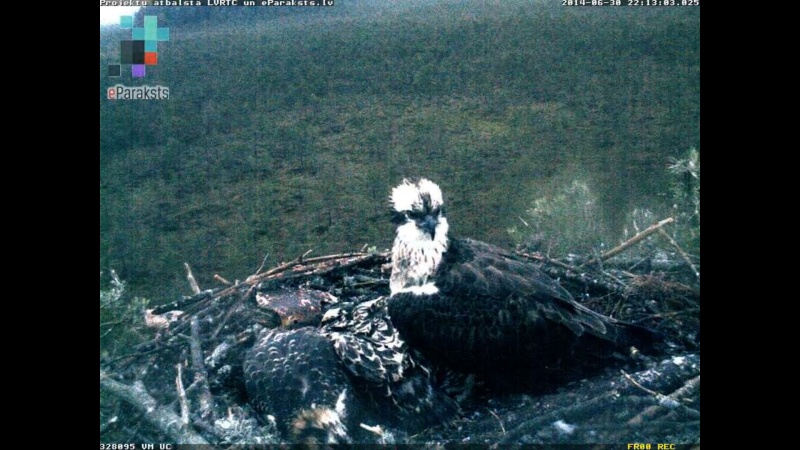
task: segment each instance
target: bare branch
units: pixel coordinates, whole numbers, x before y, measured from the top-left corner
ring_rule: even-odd
[[[182,419],[169,409],[159,405],[147,392],[140,381],[131,386],[126,385],[107,376],[105,372],[100,370],[100,387],[108,392],[125,401],[141,412],[145,420],[160,430],[174,442],[188,444],[209,444],[204,438],[188,428],[182,428]]]
[[[230,286],[232,283],[224,278],[217,274],[215,274],[213,278],[214,279],[222,283]]]
[[[258,269],[257,269],[255,273],[256,275],[260,273],[263,269],[269,256],[269,253],[266,253],[264,257]]]
[[[659,229],[660,234],[664,237],[675,247],[679,254],[689,266],[696,277],[700,280],[700,274],[692,262],[689,257],[673,238],[662,229]]]
[[[210,390],[205,367],[203,361],[203,355],[200,343],[199,328],[198,318],[194,317],[191,320],[190,352],[192,359],[192,367],[195,372],[195,382],[192,384],[197,384],[200,390],[199,396],[200,402],[200,416],[206,418],[213,415],[213,398]]]
[[[624,251],[644,239],[648,236],[656,232],[663,227],[674,222],[674,218],[670,217],[659,222],[638,233],[626,241],[614,248],[606,252],[599,257],[586,262],[582,266],[594,264],[600,261],[604,261]]]
[[[180,405],[181,415],[181,420],[183,427],[187,427],[189,423],[189,406],[188,401],[186,397],[186,393],[183,386],[182,379],[182,371],[180,363],[176,365],[177,372],[176,383],[176,387],[178,395]]]
[[[197,294],[201,292],[201,290],[193,275],[193,274],[189,265],[185,261],[184,265],[186,269],[187,273],[187,278],[189,282],[191,288],[194,294]]]
[[[682,405],[679,400],[684,397],[691,395],[699,386],[700,379],[699,375],[694,378],[689,380],[679,389],[668,395],[664,395],[646,388],[640,384],[624,371],[620,371],[623,375],[631,384],[653,396],[657,399],[659,405],[653,405],[647,408],[636,416],[630,419],[627,424],[639,424],[657,415],[663,408],[672,409],[678,409],[687,415],[694,418],[700,418],[700,413],[696,410]]]
[[[490,412],[492,416],[494,416],[497,420],[501,428],[502,434],[505,435],[506,433],[506,431],[502,421],[493,410],[489,409],[488,411]]]
[[[531,254],[518,251],[517,250],[517,254],[526,258],[551,264],[564,269],[572,271],[577,273],[582,271],[578,268],[559,261],[540,254],[536,253]]]

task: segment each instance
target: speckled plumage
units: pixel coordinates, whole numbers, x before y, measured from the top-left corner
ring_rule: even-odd
[[[274,420],[286,439],[292,442],[319,443],[345,443],[350,441],[345,419],[353,408],[353,393],[346,375],[341,370],[337,370],[338,358],[326,337],[311,328],[307,327],[294,330],[269,330],[263,333],[246,357],[244,364],[245,381],[251,404],[265,421]]]
[[[354,305],[339,305],[326,311],[319,328],[308,327],[290,331],[270,330],[264,333],[247,356],[244,367],[248,393],[252,404],[264,417],[272,415],[288,441],[311,443],[386,442],[386,437],[367,430],[377,425],[397,427],[408,430],[449,419],[457,410],[455,403],[432,387],[429,372],[412,354],[393,326],[386,312],[386,296]]]

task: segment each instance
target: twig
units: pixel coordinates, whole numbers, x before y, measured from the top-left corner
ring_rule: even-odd
[[[663,227],[674,222],[674,218],[670,217],[659,222],[638,233],[626,241],[614,248],[606,252],[599,257],[586,262],[581,267],[589,265],[596,264],[597,262],[606,260],[620,253],[654,233]]]
[[[114,320],[116,321],[111,321],[103,323],[100,323],[100,327],[105,327],[113,325],[117,325],[123,323],[123,320]]]
[[[222,320],[211,335],[211,339],[215,339],[221,331],[224,328],[228,321],[239,308],[239,307],[244,300],[249,297],[249,295],[255,287],[255,285],[251,285],[246,294],[238,299],[233,306],[230,307]]]
[[[192,359],[192,367],[195,372],[195,383],[199,383],[200,392],[199,396],[200,402],[200,416],[204,418],[213,413],[213,398],[211,394],[203,361],[203,355],[200,343],[199,330],[199,324],[197,318],[193,317],[190,323],[191,328],[190,345],[190,351]]]
[[[533,254],[526,253],[518,251],[517,250],[517,254],[526,258],[544,262],[568,270],[578,273],[580,272],[580,269],[578,268],[548,257],[537,253]]]
[[[115,416],[110,419],[104,424],[101,424],[100,429],[100,433],[101,435],[107,431],[113,425],[117,422],[119,421],[118,416]]]
[[[358,424],[361,428],[371,432],[377,435],[378,436],[382,437],[385,435],[385,431],[383,429],[380,425],[372,426],[362,423]]]
[[[682,399],[689,396],[693,395],[695,391],[699,388],[700,382],[700,375],[699,375],[687,381],[683,386],[672,393],[669,396],[676,399]]]
[[[689,266],[696,277],[700,280],[700,274],[699,272],[691,261],[689,257],[685,252],[673,238],[662,229],[658,229],[661,235],[663,236],[675,247],[679,254]]]
[[[181,365],[180,363],[176,365],[177,369],[176,385],[178,396],[180,403],[181,417],[181,421],[184,427],[188,426],[189,422],[189,406],[188,401],[186,397],[186,393],[183,386],[182,379],[182,372]]]
[[[625,371],[621,370],[622,375],[633,385],[649,394],[654,396],[660,399],[660,397],[664,397],[664,395],[649,389],[645,387],[640,384],[628,374]]]
[[[100,334],[100,339],[102,339],[112,332],[116,327],[116,324],[115,326],[111,326],[108,330],[101,335]]]
[[[259,274],[262,270],[264,267],[269,256],[269,253],[266,253],[264,257],[261,264],[257,270],[256,270],[255,274]]]
[[[278,267],[265,273],[268,274],[272,274],[283,271],[300,263],[308,264],[332,260],[356,257],[367,257],[374,256],[371,254],[366,254],[361,252],[357,252],[337,254],[304,259],[304,256],[311,252],[311,249],[303,255],[297,258],[296,260]],[[388,254],[377,254],[380,255],[389,255]]]
[[[642,321],[656,318],[660,318],[664,319],[676,316],[689,315],[696,316],[699,311],[699,308],[691,308],[686,310],[658,313],[641,317],[635,322],[638,323]]]
[[[192,359],[192,366],[194,370],[199,372],[204,371],[202,352],[202,349],[200,345],[199,328],[199,323],[197,317],[192,317],[190,321],[190,330],[191,334],[189,339],[190,345],[190,351]]]
[[[520,423],[498,443],[503,444],[514,443],[521,435],[526,433],[532,429],[540,429],[561,418],[568,417],[574,414],[577,415],[594,413],[606,407],[608,403],[618,392],[611,390],[598,396],[583,402],[579,402],[569,407],[558,409]]]
[[[165,346],[166,347],[157,347],[146,350],[138,350],[134,353],[125,354],[103,362],[105,365],[109,365],[125,359],[132,358],[138,358],[150,354],[155,353],[169,347]]]
[[[190,429],[181,427],[182,420],[174,412],[160,405],[149,395],[141,382],[137,382],[133,386],[129,386],[112,379],[101,369],[100,374],[100,387],[106,391],[129,403],[141,413],[144,420],[154,426],[176,443],[208,445],[208,441]]]
[[[213,278],[214,279],[222,283],[230,286],[232,283],[224,278],[217,274],[215,274]]]
[[[602,271],[602,274],[613,281],[624,287],[627,286],[623,281],[614,275],[607,271]]]
[[[674,410],[679,410],[689,417],[699,419],[700,413],[696,409],[690,408],[680,403],[683,398],[692,395],[699,386],[700,382],[700,377],[699,375],[689,380],[680,388],[668,395],[661,394],[646,388],[637,382],[629,375],[623,371],[621,371],[625,378],[635,386],[652,395],[657,399],[659,405],[652,405],[628,421],[628,424],[639,424],[656,415],[663,408]]]
[[[219,297],[219,294],[215,295],[213,291],[209,290],[210,291],[201,292],[195,295],[189,297],[185,297],[181,299],[171,303],[155,307],[151,311],[152,314],[159,315],[169,311],[186,309],[186,307],[200,302],[211,296]]]
[[[503,435],[507,434],[506,433],[506,431],[502,421],[493,410],[489,409],[488,411],[495,417],[500,425],[502,432]]]
[[[194,306],[202,302],[218,300],[236,294],[246,287],[247,291],[229,310],[225,317],[210,337],[214,339],[221,331],[240,303],[249,297],[255,287],[265,280],[283,277],[283,272],[300,265],[302,256],[298,256],[295,260],[280,265],[274,268],[256,275],[251,275],[244,281],[228,287],[204,291],[196,295],[154,308],[151,312],[155,314],[161,314],[178,309],[183,310],[190,306]],[[320,274],[330,270],[344,268],[373,259],[379,260],[389,258],[389,252],[367,254],[356,252],[329,255],[305,259],[303,263],[307,264],[300,269],[305,271],[294,274],[298,276],[306,276],[314,274]],[[334,266],[312,267],[311,265],[334,260],[348,260]],[[189,322],[185,321],[171,329],[171,333],[176,333],[188,327]],[[112,362],[129,357],[136,357],[159,350],[154,350],[143,353],[135,353],[112,360]],[[195,316],[188,314],[183,317],[190,317]]]
[[[310,251],[303,255],[299,256],[294,260],[280,265],[263,273],[251,275],[246,280],[242,282],[243,285],[252,286],[256,285],[262,281],[273,278],[282,273],[292,268],[301,264],[310,264],[333,260],[351,258],[359,258],[358,262],[377,256],[386,256],[389,254],[367,254],[358,252],[354,253],[349,253],[330,255],[311,258],[303,259]],[[220,292],[217,297],[220,297],[233,294],[239,286],[232,286]]]
[[[187,278],[189,282],[191,288],[194,294],[197,294],[201,292],[201,290],[193,275],[190,266],[185,261],[184,263],[187,273]]]
[[[599,252],[596,248],[592,248],[591,251],[592,251],[593,259],[589,260],[592,261],[597,265],[597,268],[600,273],[604,273],[604,269],[602,261],[603,261],[602,257],[599,253]]]

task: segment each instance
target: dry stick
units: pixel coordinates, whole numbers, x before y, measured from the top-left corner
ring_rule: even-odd
[[[215,300],[236,294],[244,286],[248,286],[248,290],[243,298],[238,299],[242,302],[258,283],[268,279],[276,278],[284,272],[300,264],[302,256],[298,256],[295,260],[280,265],[270,270],[256,275],[252,275],[242,282],[225,288],[214,294],[206,294],[201,297],[197,296],[187,298],[165,305],[154,308],[152,312],[158,314],[211,299]],[[333,260],[354,258],[336,267],[347,267],[374,258],[388,258],[389,252],[370,254],[355,252],[330,255],[305,259],[307,273],[297,276],[322,273],[331,268],[309,268],[308,265]],[[212,335],[212,339],[217,336],[236,308],[232,308]],[[140,356],[136,352],[125,357]]]
[[[288,270],[290,268],[300,264],[311,262],[316,259],[324,258],[331,259],[330,257],[326,257],[312,258],[308,260],[304,260],[305,257],[314,250],[309,250],[291,261],[280,265],[264,273],[257,273],[250,276],[243,282],[247,284],[252,284],[256,280],[261,280],[268,276]],[[336,256],[335,254],[330,256]]]
[[[229,308],[222,320],[211,335],[211,340],[216,339],[218,335],[225,326],[234,313],[239,307],[243,301],[248,297],[245,295],[236,300],[234,304]],[[247,294],[253,289],[252,285]]]
[[[363,256],[372,256],[370,255],[359,252],[330,255],[304,259],[304,257],[312,251],[310,250],[304,254],[298,257],[294,260],[288,263],[283,264],[260,275],[261,276],[268,276],[283,272],[299,264],[309,264],[331,260]]]
[[[356,258],[358,259],[352,262],[360,262],[376,256],[372,254],[365,254],[360,252],[339,254],[303,259],[310,251],[290,262],[282,264],[274,268],[260,274],[249,276],[242,284],[250,286],[254,286],[267,279],[276,278],[275,276],[299,265],[303,265],[304,270],[309,270],[308,265],[315,263],[339,259]],[[219,296],[229,295],[234,292],[235,286],[220,292]],[[376,254],[380,256],[386,257],[389,254]]]
[[[673,238],[662,229],[659,229],[660,234],[666,238],[670,243],[672,245],[673,245],[684,260],[689,266],[697,278],[700,279],[700,274],[699,272],[691,261],[689,257]]]
[[[579,268],[566,264],[557,260],[552,259],[546,256],[539,254],[531,254],[518,251],[517,250],[517,254],[526,258],[544,262],[550,264],[554,265],[561,268],[575,272],[580,272]]]
[[[195,373],[194,377],[195,381],[193,384],[199,383],[200,392],[199,396],[200,400],[200,416],[206,418],[209,414],[213,414],[213,399],[207,379],[206,371],[203,362],[203,353],[200,345],[199,328],[199,324],[197,318],[193,317],[190,323],[191,328],[190,343],[190,352],[192,359],[192,366]]]
[[[108,392],[129,403],[139,411],[147,422],[154,426],[176,443],[191,444],[200,444],[207,445],[208,443],[205,439],[188,428],[183,428],[181,418],[169,409],[159,405],[148,393],[141,382],[137,382],[131,387],[110,378],[105,372],[100,370],[100,387]]]
[[[305,261],[306,265],[302,265],[298,272],[291,276],[306,276],[324,273],[335,268],[347,267],[369,259],[376,256],[372,254],[354,253],[349,253],[310,258]],[[283,264],[262,274],[252,275],[241,284],[249,286],[248,290],[238,299],[236,304],[230,309],[219,325],[212,334],[212,339],[216,338],[240,303],[249,298],[253,291],[260,282],[269,279],[276,278],[290,268],[295,267],[303,263],[304,256],[311,252],[311,249],[291,262]],[[319,263],[332,260],[346,259],[353,258],[351,260],[334,267],[324,267],[310,266],[309,263]],[[239,286],[235,286],[226,289],[217,295],[218,298],[234,293]]]
[[[686,315],[690,314],[694,315],[701,310],[698,308],[692,308],[684,310],[660,313],[644,316],[638,319],[636,323],[646,320],[657,318],[667,318],[675,316]]]
[[[230,286],[232,283],[224,278],[217,274],[215,274],[213,278],[214,279],[222,283]]]
[[[682,399],[693,395],[696,390],[699,389],[700,383],[700,375],[697,376],[687,381],[683,386],[672,393],[668,396],[677,399]]]
[[[668,224],[674,223],[674,218],[670,217],[657,223],[638,233],[623,243],[601,255],[599,258],[593,259],[581,265],[583,267],[588,265],[595,264],[599,261],[604,261],[620,253],[639,242]]]
[[[351,259],[349,261],[343,262],[338,265],[328,266],[320,265],[308,266],[304,266],[293,273],[283,278],[285,279],[299,277],[303,277],[311,275],[318,275],[326,273],[332,270],[346,268],[369,259],[373,256],[368,254],[367,256]]]
[[[101,435],[107,431],[110,427],[118,421],[118,417],[114,416],[104,424],[101,424],[100,429],[100,433]]]
[[[645,421],[645,419],[655,416],[662,408],[673,409],[678,409],[689,417],[699,419],[700,413],[695,409],[687,407],[679,402],[682,398],[692,395],[699,387],[700,381],[700,375],[687,381],[683,386],[670,394],[666,396],[643,387],[623,371],[623,375],[632,383],[639,388],[655,396],[659,403],[658,405],[654,405],[647,408],[636,416],[629,420],[627,424],[639,424]]]
[[[116,327],[116,325],[115,325],[113,326],[112,326],[105,332],[101,335],[100,334],[100,339],[104,338],[106,336],[112,332]]]
[[[502,431],[502,434],[505,435],[506,433],[506,431],[501,419],[500,419],[494,411],[490,409],[487,410],[496,418],[496,419],[499,423]]]
[[[643,386],[639,383],[623,370],[620,370],[623,376],[633,385],[649,394],[654,396],[658,398],[664,397],[664,395],[657,392],[649,389]]]
[[[187,273],[187,278],[189,282],[191,288],[194,294],[197,294],[201,292],[201,290],[198,284],[193,275],[190,266],[185,261],[184,263]]]
[[[359,426],[364,429],[373,433],[381,437],[383,437],[385,433],[383,429],[380,425],[372,426],[362,423],[360,423]]]
[[[101,327],[114,326],[120,324],[124,322],[123,320],[114,320],[116,321],[112,321],[101,323],[98,325]]]
[[[182,309],[205,300],[215,294],[213,294],[207,291],[199,294],[188,297],[186,297],[168,304],[158,306],[149,311],[156,316],[170,311]]]
[[[588,414],[595,411],[601,410],[607,406],[609,401],[614,398],[617,392],[612,390],[583,402],[576,403],[571,406],[557,409],[525,421],[519,424],[506,435],[499,443],[502,444],[512,443],[524,434],[528,433],[532,429],[540,429],[557,420],[575,414]]]
[[[259,274],[264,267],[269,256],[269,253],[267,253],[263,259],[261,264],[257,270],[256,270],[255,274]]]
[[[131,353],[120,356],[109,360],[104,362],[105,365],[109,365],[115,363],[124,359],[132,358],[136,358],[148,355],[162,350],[172,346],[167,346],[163,347],[158,347],[147,350],[136,351],[135,353]]]
[[[180,363],[176,365],[177,369],[176,385],[178,396],[180,403],[181,417],[181,421],[184,427],[188,426],[189,422],[189,407],[182,381],[182,372],[181,365]]]

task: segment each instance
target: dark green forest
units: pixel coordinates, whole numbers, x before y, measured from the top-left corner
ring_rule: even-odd
[[[510,247],[521,241],[519,233],[528,234],[536,205],[578,188],[591,213],[574,221],[591,220],[592,245],[614,245],[623,238],[635,211],[647,210],[655,220],[674,214],[674,178],[667,166],[700,145],[700,8],[568,8],[555,1],[413,1],[381,2],[337,0],[331,8],[149,8],[141,14],[157,14],[160,26],[170,27],[170,41],[159,45],[159,62],[141,79],[107,77],[107,64],[118,62],[119,39],[130,38],[130,31],[113,26],[100,29],[100,270],[107,274],[114,268],[133,291],[160,303],[189,292],[182,263],[189,262],[202,288],[215,286],[214,273],[234,281],[255,272],[266,255],[268,267],[313,249],[313,256],[359,249],[366,245],[388,249],[393,237],[387,201],[390,188],[408,176],[426,176],[443,186],[453,232]],[[160,101],[107,101],[106,88],[116,84],[168,86],[171,98]]]

